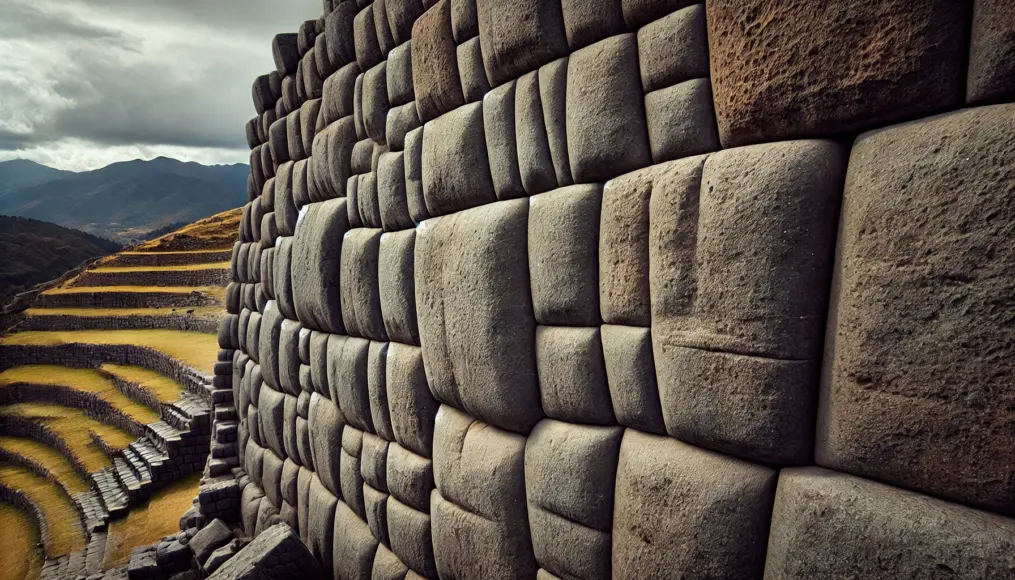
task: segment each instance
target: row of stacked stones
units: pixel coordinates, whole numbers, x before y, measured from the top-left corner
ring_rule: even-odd
[[[862,2],[627,0],[325,0],[325,15],[273,40],[276,70],[255,80],[253,94],[258,115],[246,126],[251,152],[250,196],[234,255],[225,343],[235,349],[233,377],[243,471],[242,518],[248,535],[287,522],[334,578],[615,578],[1015,577],[1015,268],[1015,104],[1015,29],[1015,5],[1005,0],[867,0]]]

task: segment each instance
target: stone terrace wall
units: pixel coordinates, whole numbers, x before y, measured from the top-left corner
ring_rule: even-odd
[[[249,535],[286,521],[335,578],[931,578],[1013,578],[1015,564],[1015,130],[1015,5],[1005,0],[871,0],[863,2],[620,0],[326,0],[324,17],[273,39],[275,70],[254,80],[255,118],[247,124],[251,173],[220,341],[233,360],[243,525]]]

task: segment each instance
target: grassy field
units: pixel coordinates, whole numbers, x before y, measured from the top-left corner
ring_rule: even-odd
[[[119,252],[115,255],[189,255],[214,252],[227,251],[232,251],[232,246],[227,246],[222,248],[216,249],[181,250],[175,251],[127,251]],[[102,259],[103,261],[112,259],[116,256],[114,255]]]
[[[208,373],[213,373],[218,347],[217,335],[186,331],[140,329],[142,330],[86,330],[64,331],[31,331],[16,333],[0,339],[0,344],[15,345],[56,345],[74,343],[85,343],[105,345],[129,344],[157,349],[196,369]]]
[[[224,314],[224,309],[220,307],[174,307],[172,308],[30,308],[24,312],[29,316],[55,316],[59,315],[68,316],[93,317],[122,316],[142,315],[149,316],[159,315],[182,314],[192,311],[194,316],[212,316]]]
[[[25,494],[42,512],[49,528],[43,540],[48,557],[58,557],[83,549],[86,543],[85,533],[80,521],[78,513],[70,497],[57,485],[19,465],[0,463],[0,482]]]
[[[93,432],[100,436],[107,445],[116,449],[123,449],[137,439],[132,434],[119,428],[91,419],[82,410],[48,403],[20,403],[13,405],[2,407],[2,413],[42,424],[66,443],[74,457],[83,463],[88,472],[94,472],[111,465],[111,461],[91,439],[88,432]]]
[[[133,547],[151,544],[165,536],[179,531],[179,518],[190,507],[198,491],[201,474],[196,473],[177,481],[156,492],[148,502],[135,506],[125,518],[109,523],[107,542],[103,569],[125,564]]]
[[[227,269],[231,266],[229,261],[181,265],[167,266],[108,266],[92,268],[88,270],[89,272],[102,273],[141,272],[185,271],[189,271],[219,269]]]
[[[157,372],[137,366],[121,365],[110,363],[100,365],[100,370],[117,376],[125,380],[138,384],[155,394],[159,401],[166,402],[173,402],[179,399],[184,390],[182,386],[174,380]]]
[[[119,391],[113,381],[96,370],[66,367],[53,365],[27,365],[12,368],[0,373],[0,388],[17,383],[55,385],[93,394],[141,424],[149,424],[159,420],[159,414],[142,403],[128,397]]]
[[[239,230],[239,224],[242,218],[242,208],[236,208],[205,218],[159,238],[147,242],[135,248],[136,251],[174,251],[197,250],[230,249],[237,238]]]
[[[104,292],[136,292],[140,293],[157,292],[176,293],[189,294],[196,291],[217,296],[224,296],[224,288],[216,286],[190,287],[184,286],[82,286],[71,287],[67,286],[50,289],[43,292],[42,294],[66,294],[81,293]]]
[[[32,460],[44,467],[72,493],[77,493],[87,491],[91,485],[75,471],[70,461],[58,450],[36,440],[24,437],[0,436],[0,447]]]
[[[0,503],[0,531],[0,554],[4,554],[3,565],[0,565],[0,580],[37,580],[41,573],[43,555],[35,547],[40,541],[39,532],[33,517],[20,509],[5,503]]]

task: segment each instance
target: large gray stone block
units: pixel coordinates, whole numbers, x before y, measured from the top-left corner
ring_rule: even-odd
[[[481,49],[480,39],[475,37],[457,46],[457,62],[462,91],[465,102],[473,102],[481,100],[484,94],[490,90],[483,63]]]
[[[437,416],[434,440],[434,475],[437,488],[431,495],[431,508],[433,543],[438,572],[443,578],[507,578],[530,577],[535,574],[536,564],[533,554],[526,509],[524,463],[525,437],[484,424],[447,405],[442,405]]]
[[[361,472],[362,443],[364,432],[351,426],[347,426],[343,431],[340,462],[341,476],[342,500],[348,504],[362,520],[366,520],[363,490],[364,483]]]
[[[387,85],[389,102],[392,107],[396,107],[412,103],[415,110],[415,95],[413,82],[411,41],[406,41],[389,53],[387,61]],[[408,3],[417,5],[421,7],[421,3],[416,0],[401,0]]]
[[[340,448],[345,420],[341,410],[333,402],[316,393],[311,398],[308,423],[312,458],[312,462],[317,476],[325,487],[335,496],[341,497]]]
[[[371,576],[372,580],[405,580],[408,569],[394,553],[384,545],[380,544],[377,548],[372,565]]]
[[[346,233],[343,240],[341,260],[342,264],[342,287],[341,298],[343,318],[347,331],[350,335],[386,341],[387,337],[383,322],[378,284],[378,260],[381,229],[355,228]]]
[[[434,398],[428,386],[420,348],[398,343],[390,343],[387,354],[386,381],[391,424],[395,440],[407,448],[425,457],[431,457],[434,422],[439,404]]]
[[[392,60],[394,52],[405,43],[410,42],[413,24],[424,12],[426,3],[419,0],[384,0],[387,13],[387,18],[393,41],[397,45],[388,55],[388,61]]]
[[[257,407],[265,446],[283,458],[286,456],[284,444],[284,395],[270,387],[266,385],[260,389],[259,399]]]
[[[277,455],[270,449],[265,449],[263,460],[262,487],[268,500],[278,509],[282,506],[282,498],[281,489],[282,475],[284,464],[284,460]]]
[[[386,502],[391,550],[411,569],[406,578],[420,577],[429,578],[439,577],[435,562],[431,528],[431,519],[428,514],[414,509],[400,502],[392,496]]]
[[[497,198],[502,200],[520,197],[525,195],[519,167],[515,119],[516,81],[510,81],[487,93],[483,100],[484,130],[489,160],[491,176]]]
[[[327,41],[328,57],[333,68],[337,70],[349,63],[356,61],[355,45],[354,22],[357,12],[356,4],[352,2],[342,2],[337,5],[334,10],[327,14],[325,21],[325,36]]]
[[[423,194],[429,215],[438,216],[492,202],[496,200],[489,168],[483,122],[482,102],[463,106],[428,123],[423,127],[422,166]]]
[[[542,417],[535,366],[535,328],[529,291],[526,251],[528,200],[521,199],[499,202],[427,221],[417,231],[416,260],[416,298],[423,357],[430,387],[438,398],[465,410],[486,422],[519,432],[526,432]]]
[[[339,69],[325,80],[323,88],[323,94],[321,104],[321,113],[324,117],[324,123],[328,125],[353,114],[353,102],[356,79],[361,72],[357,63],[352,62]]]
[[[378,258],[378,288],[382,317],[387,336],[392,341],[414,345],[419,345],[419,331],[417,322],[414,273],[414,259],[416,235],[415,228],[398,232],[385,232],[380,239]]]
[[[316,475],[312,478],[309,493],[309,512],[308,531],[309,539],[307,545],[314,557],[326,570],[332,566],[334,539],[333,535],[336,509],[339,501],[321,482]]]
[[[414,102],[411,102],[404,105],[391,108],[388,113],[386,124],[386,135],[389,147],[391,151],[401,151],[405,146],[406,135],[413,130],[422,126]]]
[[[537,0],[520,0],[512,2],[502,2],[498,0],[477,0],[477,18],[485,69],[491,86],[496,87],[527,72],[531,71],[567,53],[568,49],[560,3]]]
[[[550,150],[540,94],[539,77],[537,70],[518,78],[515,84],[515,117],[514,121],[516,136],[518,165],[523,186],[527,195],[535,195],[558,187],[554,165]]]
[[[394,440],[391,423],[389,407],[389,400],[386,381],[387,357],[390,342],[373,341],[369,344],[367,371],[370,412],[375,433],[388,441]],[[384,483],[374,485],[380,489],[384,489]]]
[[[693,447],[670,438],[649,435],[627,429],[620,450],[616,481],[613,525],[612,574],[615,578],[666,578],[671,577],[741,579],[760,578],[764,572],[765,548],[777,479],[776,470]]]
[[[361,338],[336,335],[328,340],[327,362],[329,381],[332,390],[330,399],[339,406],[348,423],[361,430],[373,431],[373,424],[370,408],[368,378],[369,340]]]
[[[709,65],[705,11],[704,2],[671,13],[642,27],[637,33],[640,70],[643,90],[647,93],[693,79],[709,77]]]
[[[665,427],[660,406],[651,341],[651,328],[615,325],[601,325],[601,333],[606,375],[614,413],[618,423],[648,433],[665,434]]]
[[[611,534],[616,468],[624,429],[620,427],[598,427],[570,424],[548,419],[540,422],[533,430],[525,447],[525,478],[527,505],[534,552],[539,566],[561,577],[590,578],[610,578]]]
[[[568,61],[567,80],[566,132],[571,173],[576,183],[602,181],[651,164],[651,159],[639,70],[637,41],[634,34],[625,34],[606,39],[572,53]]]
[[[435,488],[432,461],[409,450],[397,443],[390,443],[388,447],[388,456],[386,464],[386,481],[387,489],[394,498],[418,511],[429,513],[430,507],[430,492]]]
[[[840,145],[826,141],[797,141],[746,147],[674,162],[655,183],[651,203],[651,241],[652,335],[661,403],[668,432],[674,437],[708,448],[766,463],[795,464],[811,461],[819,362],[837,217],[846,153]]]
[[[1005,100],[1010,101],[1015,97],[1015,32],[1015,6],[1005,0],[976,0],[973,7],[968,77],[966,87],[966,99],[968,103],[982,103]]]
[[[276,304],[279,310],[287,319],[294,320],[298,318],[295,306],[294,293],[292,282],[292,259],[293,237],[281,237],[277,243],[273,255],[274,261],[273,265],[274,271],[273,281]]]
[[[364,72],[363,81],[363,114],[364,128],[368,136],[377,143],[385,143],[386,120],[390,106],[388,101],[386,63],[385,61]]]
[[[379,63],[384,59],[378,39],[376,21],[373,4],[369,4],[358,13],[354,20],[353,29],[356,55],[356,59],[361,69],[365,71]]]
[[[569,47],[573,51],[601,40],[607,37],[625,32],[625,27],[620,0],[563,0],[561,4],[566,37]]]
[[[296,312],[304,326],[316,330],[335,333],[346,333],[342,318],[340,292],[340,278],[342,238],[349,227],[345,199],[337,199],[310,205],[297,226],[293,247],[292,279]]]
[[[385,231],[390,232],[411,228],[415,226],[409,213],[406,196],[403,152],[388,152],[381,155],[378,160],[377,174],[377,187],[381,224]]]
[[[411,52],[412,66],[412,82],[420,119],[425,123],[464,104],[465,102],[458,71],[456,44],[452,34],[451,25],[450,0],[440,0],[427,10],[414,24],[412,35],[413,48]]]
[[[571,171],[566,132],[566,98],[568,58],[563,57],[541,67],[538,72],[540,98],[548,144],[558,185],[567,186],[574,183]]]
[[[299,335],[302,328],[299,322],[287,319],[283,319],[279,334],[278,353],[279,385],[282,391],[296,397],[301,391],[299,375],[300,370],[299,349]]]
[[[649,93],[644,97],[650,147],[653,162],[657,163],[719,150],[721,148],[713,111],[711,86],[707,77],[687,81]]]
[[[329,339],[331,335],[323,332],[312,331],[310,341],[310,363],[312,383],[315,391],[327,398],[331,398],[331,391],[328,374],[328,365],[327,352]]]
[[[530,198],[528,233],[528,256],[533,308],[536,321],[540,324],[590,326],[600,324],[599,301],[599,233],[602,187],[596,184],[565,187]]]
[[[566,327],[538,326],[536,330],[536,356],[542,407],[547,416],[570,422],[603,425],[615,424],[607,380],[599,327]]]
[[[784,469],[780,475],[774,505],[764,578],[775,580],[829,577],[850,577],[875,579],[916,578],[997,579],[1010,577],[1015,566],[1015,521],[857,477],[815,467]]]
[[[333,569],[335,578],[354,580],[365,580],[370,579],[374,556],[378,543],[372,534],[366,522],[361,519],[346,503],[340,501],[336,509],[333,535],[334,543]]]
[[[423,127],[408,131],[405,137],[404,150],[404,162],[407,206],[414,223],[418,224],[430,217],[425,201],[423,184],[422,171]]]
[[[654,182],[658,173],[666,171],[663,167],[657,168],[653,167],[628,174],[607,182],[603,188],[599,236],[599,297],[601,319],[607,323],[649,327],[651,318],[649,279],[649,205]]]
[[[1015,517],[1015,424],[1012,420],[1015,329],[1009,324],[1011,296],[1015,295],[1013,209],[1011,202],[1015,193],[1015,104],[974,108],[863,134],[854,145],[847,173],[828,328],[816,455],[819,464],[1009,515]]]
[[[373,537],[381,545],[387,545],[390,543],[388,534],[389,526],[387,516],[387,503],[389,499],[389,494],[376,489],[368,483],[364,483],[364,501],[366,513],[366,523]]]

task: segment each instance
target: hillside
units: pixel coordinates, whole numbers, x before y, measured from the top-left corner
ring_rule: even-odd
[[[88,259],[109,254],[120,249],[119,244],[83,232],[36,220],[9,216],[0,216],[0,303],[15,294],[39,283],[56,278]]]
[[[0,195],[6,192],[20,188],[33,186],[59,179],[73,174],[73,172],[55,169],[29,160],[13,160],[5,162],[0,162]]]
[[[47,221],[125,242],[143,239],[148,232],[174,222],[190,222],[242,205],[246,200],[247,167],[241,164],[233,165],[209,166],[161,157],[148,161],[136,160],[112,164],[101,169],[78,173],[60,173],[53,179],[45,180],[45,171],[25,172],[23,161],[0,162],[0,177],[13,162],[23,171],[10,171],[23,185],[10,188],[0,187],[0,213]]]

